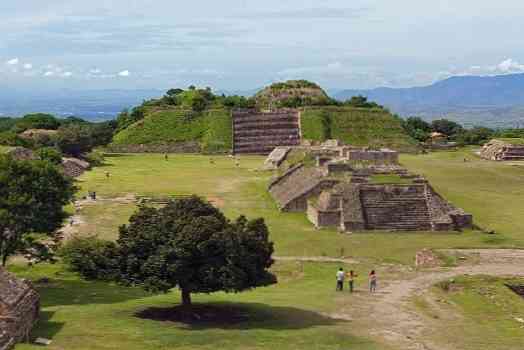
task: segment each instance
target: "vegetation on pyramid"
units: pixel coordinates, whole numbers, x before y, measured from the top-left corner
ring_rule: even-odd
[[[339,107],[335,106],[326,106],[324,107],[315,107],[305,108],[301,115],[301,120],[302,138],[317,141],[324,141],[330,139],[337,139],[342,141],[347,144],[358,146],[368,146],[372,148],[377,148],[386,147],[403,152],[413,152],[417,150],[417,143],[407,134],[402,125],[402,120],[381,108],[361,108],[346,106]]]
[[[199,151],[216,153],[229,151],[232,147],[232,121],[230,112],[232,108],[249,108],[254,107],[254,100],[240,96],[220,96],[213,94],[210,88],[200,89],[191,86],[187,90],[177,89],[170,89],[162,98],[145,101],[142,105],[121,113],[117,119],[118,131],[113,140],[112,147],[118,149],[131,145],[143,145],[145,150],[158,151],[177,151],[179,145],[190,151]]]
[[[124,152],[194,152],[217,153],[228,152],[240,145],[239,132],[257,145],[278,138],[274,135],[262,135],[262,129],[267,128],[268,110],[275,111],[284,108],[294,108],[296,113],[301,110],[301,122],[299,127],[297,117],[296,134],[300,135],[300,126],[302,129],[302,138],[321,141],[336,138],[355,145],[368,145],[380,147],[390,147],[406,151],[413,151],[416,143],[405,133],[400,121],[381,106],[361,96],[354,97],[346,101],[338,101],[331,98],[317,84],[303,80],[296,80],[274,84],[262,90],[252,98],[236,96],[215,95],[210,88],[198,89],[192,86],[186,90],[178,89],[170,89],[162,98],[145,101],[142,105],[121,113],[117,120],[117,132],[114,137],[111,146],[113,150]],[[241,130],[237,127],[233,130],[232,110],[248,110],[242,115],[247,126]],[[264,152],[282,144],[268,144]]]

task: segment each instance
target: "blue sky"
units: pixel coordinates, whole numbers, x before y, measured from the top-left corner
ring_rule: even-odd
[[[212,1],[120,0],[13,0],[0,2],[0,88],[38,89],[65,88],[83,89],[124,88],[128,89],[182,87],[193,83],[221,89],[247,89],[259,87],[274,81],[298,78],[311,79],[328,88],[367,88],[379,86],[401,87],[427,84],[452,75],[465,74],[500,74],[524,72],[524,46],[522,40],[524,17],[524,1],[514,0],[483,1],[475,0],[343,0],[267,0],[263,1],[231,0]]]

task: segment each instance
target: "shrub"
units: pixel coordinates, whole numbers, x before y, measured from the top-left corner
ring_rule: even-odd
[[[77,272],[85,278],[89,280],[110,280],[114,277],[118,260],[117,256],[118,248],[114,242],[101,240],[93,237],[80,238],[76,237],[69,241],[61,248],[59,253],[63,260],[69,267],[73,271]]]

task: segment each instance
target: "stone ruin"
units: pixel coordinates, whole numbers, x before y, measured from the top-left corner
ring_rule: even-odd
[[[30,283],[24,280],[18,279],[0,267],[0,350],[8,350],[14,347],[16,343],[29,340],[29,335],[39,316],[39,295]]]
[[[524,140],[518,139],[512,142],[511,139],[503,140],[494,139],[489,142],[483,146],[480,153],[481,157],[488,160],[501,161],[524,161]]]
[[[89,169],[90,165],[88,162],[75,158],[62,158],[62,166],[64,174],[68,176],[73,178],[81,176],[83,173]]]
[[[332,143],[321,148],[313,148],[309,151],[316,153],[317,161],[315,166],[307,166],[302,163],[296,164],[272,181],[269,186],[269,191],[277,203],[280,210],[294,212],[306,212],[309,220],[318,228],[331,227],[347,232],[369,230],[402,231],[446,231],[459,230],[472,227],[472,216],[443,199],[424,178],[410,173],[398,164],[398,153],[390,150],[367,150]],[[402,183],[369,183],[375,175],[382,175],[391,176],[400,179]]]
[[[258,111],[254,109],[233,110],[233,150],[234,154],[260,154],[267,155],[273,151],[275,147],[286,146],[296,146],[300,144],[301,137],[300,126],[300,112],[295,109],[279,109],[271,111]]]
[[[9,150],[6,154],[16,160],[33,160],[37,159],[37,158],[32,150],[22,147],[16,147],[14,148]]]

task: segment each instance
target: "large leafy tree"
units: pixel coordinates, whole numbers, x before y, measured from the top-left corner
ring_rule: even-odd
[[[72,200],[75,188],[71,180],[64,176],[57,167],[47,161],[18,161],[6,156],[0,156],[0,257],[3,265],[5,265],[9,256],[21,252],[42,252],[43,246],[35,239],[33,234],[41,234],[52,236],[61,225],[66,215],[62,208]]]
[[[80,244],[81,254],[76,254],[74,259],[66,259],[73,263],[73,268],[88,278],[113,279],[126,285],[138,285],[151,292],[167,292],[176,287],[180,288],[183,306],[191,306],[191,293],[210,293],[219,291],[238,292],[261,286],[265,286],[276,283],[276,278],[268,270],[272,263],[273,244],[269,240],[269,233],[263,219],[249,221],[242,216],[232,223],[222,213],[207,202],[195,196],[190,198],[173,201],[163,208],[142,207],[131,217],[129,225],[121,227],[117,247],[108,244],[105,254],[100,252],[101,243],[97,244],[98,249],[85,249],[85,244]],[[94,273],[91,267],[88,274],[83,272],[86,265],[94,265],[99,265],[99,271]],[[85,262],[86,255],[91,255],[93,259],[89,259],[89,263]]]

